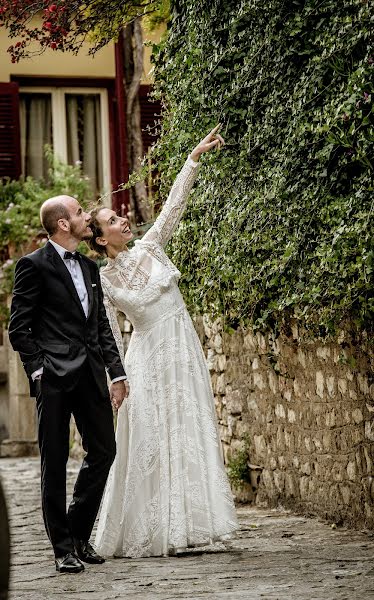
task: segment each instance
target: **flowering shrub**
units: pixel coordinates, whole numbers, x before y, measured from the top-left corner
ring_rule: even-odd
[[[92,45],[89,53],[93,53],[113,39],[117,37],[121,27],[138,17],[167,11],[169,0],[140,0],[134,2],[123,0],[96,0],[88,2],[77,0],[6,0],[0,0],[0,26],[4,26],[9,29],[10,36],[18,40],[8,48],[12,62],[17,62],[22,58],[34,53],[39,54],[47,48],[54,50],[78,52],[84,41],[89,41]],[[41,18],[32,20],[36,16]]]
[[[75,197],[81,201],[83,205],[88,203],[90,196],[89,182],[81,173],[80,165],[71,166],[54,159],[50,149],[46,153],[50,163],[49,178],[48,182],[27,177],[25,180],[0,182],[0,321],[6,324],[8,316],[7,298],[12,291],[15,265],[18,258],[44,244],[47,240],[46,234],[40,225],[39,214],[40,206],[47,198],[64,193]]]

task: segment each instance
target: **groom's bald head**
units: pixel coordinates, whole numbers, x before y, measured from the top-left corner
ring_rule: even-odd
[[[50,237],[58,231],[58,222],[61,218],[70,221],[70,217],[69,206],[71,205],[71,201],[76,202],[74,198],[66,195],[61,195],[47,199],[42,205],[40,211],[40,221]]]

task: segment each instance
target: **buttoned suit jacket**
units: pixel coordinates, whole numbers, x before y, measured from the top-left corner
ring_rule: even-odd
[[[14,350],[18,351],[30,383],[30,395],[35,397],[36,387],[30,375],[43,366],[43,378],[56,389],[68,391],[74,387],[83,365],[87,360],[101,395],[108,397],[106,368],[111,379],[125,375],[124,370],[106,314],[98,267],[95,262],[80,253],[79,259],[88,295],[89,304],[88,315],[86,316],[69,271],[53,245],[48,242],[44,247],[19,259],[16,266],[9,332],[9,338]]]

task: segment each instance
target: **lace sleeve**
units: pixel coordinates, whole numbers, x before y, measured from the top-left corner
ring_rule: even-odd
[[[160,214],[153,225],[144,236],[141,240],[146,242],[151,241],[155,241],[162,245],[167,243],[178,225],[184,211],[189,193],[196,178],[198,168],[198,164],[189,157],[188,158],[174,183],[172,188]]]
[[[101,279],[102,287],[104,296],[103,301],[107,316],[118,350],[123,367],[124,365],[124,350],[123,339],[121,331],[119,325],[117,316],[118,312],[116,307],[112,300],[110,292],[110,284],[102,275]]]

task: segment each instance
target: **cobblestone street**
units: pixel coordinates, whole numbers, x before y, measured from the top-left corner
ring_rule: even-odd
[[[213,550],[186,553],[176,558],[130,559],[113,559],[100,566],[87,566],[84,573],[72,576],[56,574],[53,559],[42,522],[39,497],[39,460],[33,459],[0,459],[0,470],[7,497],[11,521],[12,545],[12,568],[10,600],[51,600],[59,598],[81,600],[142,599],[146,600],[199,599],[292,599],[297,600],[374,599],[374,541],[371,534],[335,528],[316,520],[292,515],[282,511],[261,510],[250,507],[240,507],[238,511],[241,525],[240,536],[229,550],[219,546]],[[68,469],[70,493],[79,464],[71,461]]]

